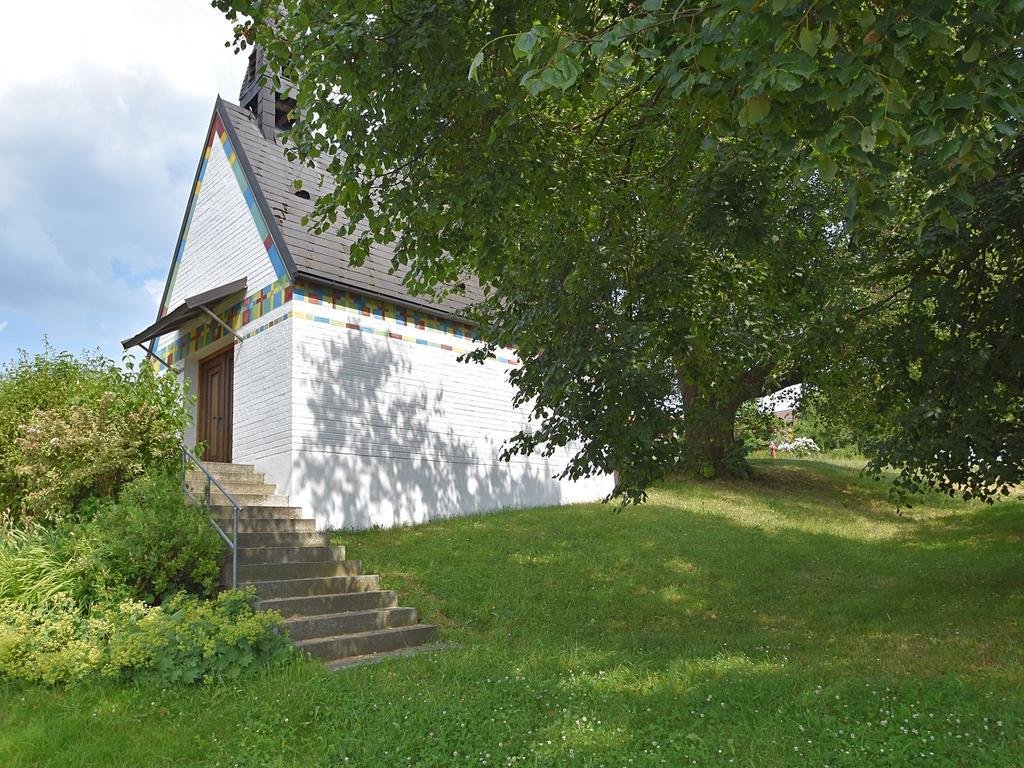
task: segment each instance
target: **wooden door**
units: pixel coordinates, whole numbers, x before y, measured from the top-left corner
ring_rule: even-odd
[[[233,359],[234,351],[233,347],[221,353],[201,361],[199,367],[198,387],[197,442],[205,443],[206,449],[202,457],[204,460],[216,462],[230,462],[232,451],[232,406],[233,384]]]

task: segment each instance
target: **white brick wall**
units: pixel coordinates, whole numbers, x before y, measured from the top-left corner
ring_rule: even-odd
[[[287,495],[290,491],[291,475],[292,425],[292,379],[291,375],[293,320],[286,320],[247,339],[235,348],[233,419],[233,463],[254,463],[258,470],[266,473],[268,481],[277,485],[279,492]],[[279,310],[258,320],[261,324],[289,309],[287,304]]]
[[[355,528],[409,524],[435,518],[514,507],[549,505],[602,498],[611,490],[611,477],[575,483],[553,479],[568,459],[563,451],[548,459],[537,456],[517,457],[508,464],[497,459],[504,441],[523,426],[527,414],[511,407],[513,390],[506,380],[506,365],[492,361],[483,366],[458,362],[455,353],[296,318],[293,322],[293,468],[290,487],[292,502],[316,517],[320,526]],[[451,339],[433,331],[416,331],[419,335],[447,343]],[[316,312],[341,318],[341,311],[316,306]]]
[[[245,200],[219,139],[215,138],[173,288],[166,304],[171,311],[186,298],[242,277],[247,277],[249,291],[259,290],[275,281],[276,275]]]

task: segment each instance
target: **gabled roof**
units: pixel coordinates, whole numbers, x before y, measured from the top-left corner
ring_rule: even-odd
[[[334,233],[312,234],[300,221],[313,212],[314,200],[295,195],[294,180],[303,179],[305,189],[313,196],[333,189],[333,179],[323,170],[325,163],[312,170],[286,158],[283,145],[264,137],[257,125],[255,117],[246,109],[218,98],[216,107],[255,193],[255,197],[271,227],[276,225],[282,259],[293,280],[302,278],[341,287],[446,315],[458,315],[470,305],[484,298],[478,282],[474,277],[467,277],[462,295],[454,294],[437,303],[427,297],[411,295],[402,280],[409,270],[403,266],[392,272],[393,247],[374,245],[362,266],[352,267],[349,263],[349,248],[355,237],[340,237]]]

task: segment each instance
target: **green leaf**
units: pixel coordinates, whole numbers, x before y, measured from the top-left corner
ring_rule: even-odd
[[[835,27],[831,25],[822,42],[822,47],[827,50],[831,49],[835,45],[838,40],[838,33]]]
[[[468,80],[478,80],[477,75],[477,70],[484,58],[484,54],[483,50],[480,50],[473,59],[469,68],[468,75]]]
[[[835,162],[831,157],[823,155],[818,158],[818,167],[821,177],[825,180],[831,180],[835,178],[838,168],[837,164]]]
[[[974,96],[969,93],[961,93],[949,96],[942,101],[942,106],[947,109],[969,109],[973,107],[975,102]]]
[[[958,138],[950,138],[938,153],[936,158],[939,163],[944,163],[960,150],[961,142]]]
[[[294,179],[292,185],[295,190],[301,190],[303,185],[303,180],[296,178],[298,179]]]
[[[652,12],[656,11],[661,8],[663,4],[663,0],[645,0],[643,4],[643,8],[648,12]]]
[[[981,48],[980,40],[975,39],[969,48],[963,53],[962,58],[963,62],[972,63],[978,60],[980,56]]]
[[[626,53],[617,59],[610,61],[605,64],[605,70],[612,74],[620,74],[625,71],[628,67],[632,65],[635,59],[633,55],[629,53]]]
[[[531,58],[534,49],[539,39],[539,35],[535,29],[531,29],[518,35],[515,42],[514,53],[517,58]]]
[[[803,81],[796,75],[779,69],[773,76],[773,82],[776,88],[780,90],[789,92],[797,90],[803,85]]]
[[[550,83],[564,91],[575,83],[583,69],[576,59],[560,51],[555,54],[552,60],[554,71],[558,77],[557,81]]]
[[[794,49],[779,57],[772,59],[780,69],[796,74],[806,79],[817,70],[818,66],[816,60],[808,55],[804,51]]]
[[[765,118],[770,111],[770,101],[765,95],[759,95],[751,98],[744,104],[739,113],[739,121],[741,126],[747,126],[756,124]]]
[[[958,235],[959,233],[959,227],[958,223],[947,208],[943,207],[939,212],[939,222],[948,230]]]
[[[799,34],[799,44],[801,49],[810,56],[814,56],[821,41],[821,34],[820,30],[813,30],[808,27],[803,27]]]
[[[927,146],[939,140],[944,135],[942,130],[938,127],[934,125],[930,125],[915,134],[912,141],[915,146]]]
[[[969,207],[973,207],[976,203],[976,197],[967,190],[961,187],[957,187],[952,190],[952,194]]]

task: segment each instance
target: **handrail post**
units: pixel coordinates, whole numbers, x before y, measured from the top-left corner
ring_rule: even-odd
[[[238,545],[238,526],[239,508],[236,503],[233,507],[232,538],[233,543],[232,550],[232,589],[237,589],[237,567]]]
[[[231,548],[232,554],[231,579],[231,589],[237,588],[238,539],[238,520],[242,507],[229,491],[218,481],[194,454],[187,448],[183,442],[180,447],[182,459],[182,489],[184,494],[195,503],[204,505],[209,515],[209,521],[223,541]],[[228,536],[214,518],[211,507],[213,485],[224,495],[228,505],[232,507],[231,537]],[[195,467],[205,476],[205,487],[204,498],[202,502],[190,490],[187,483],[187,469],[190,463],[194,463]]]

